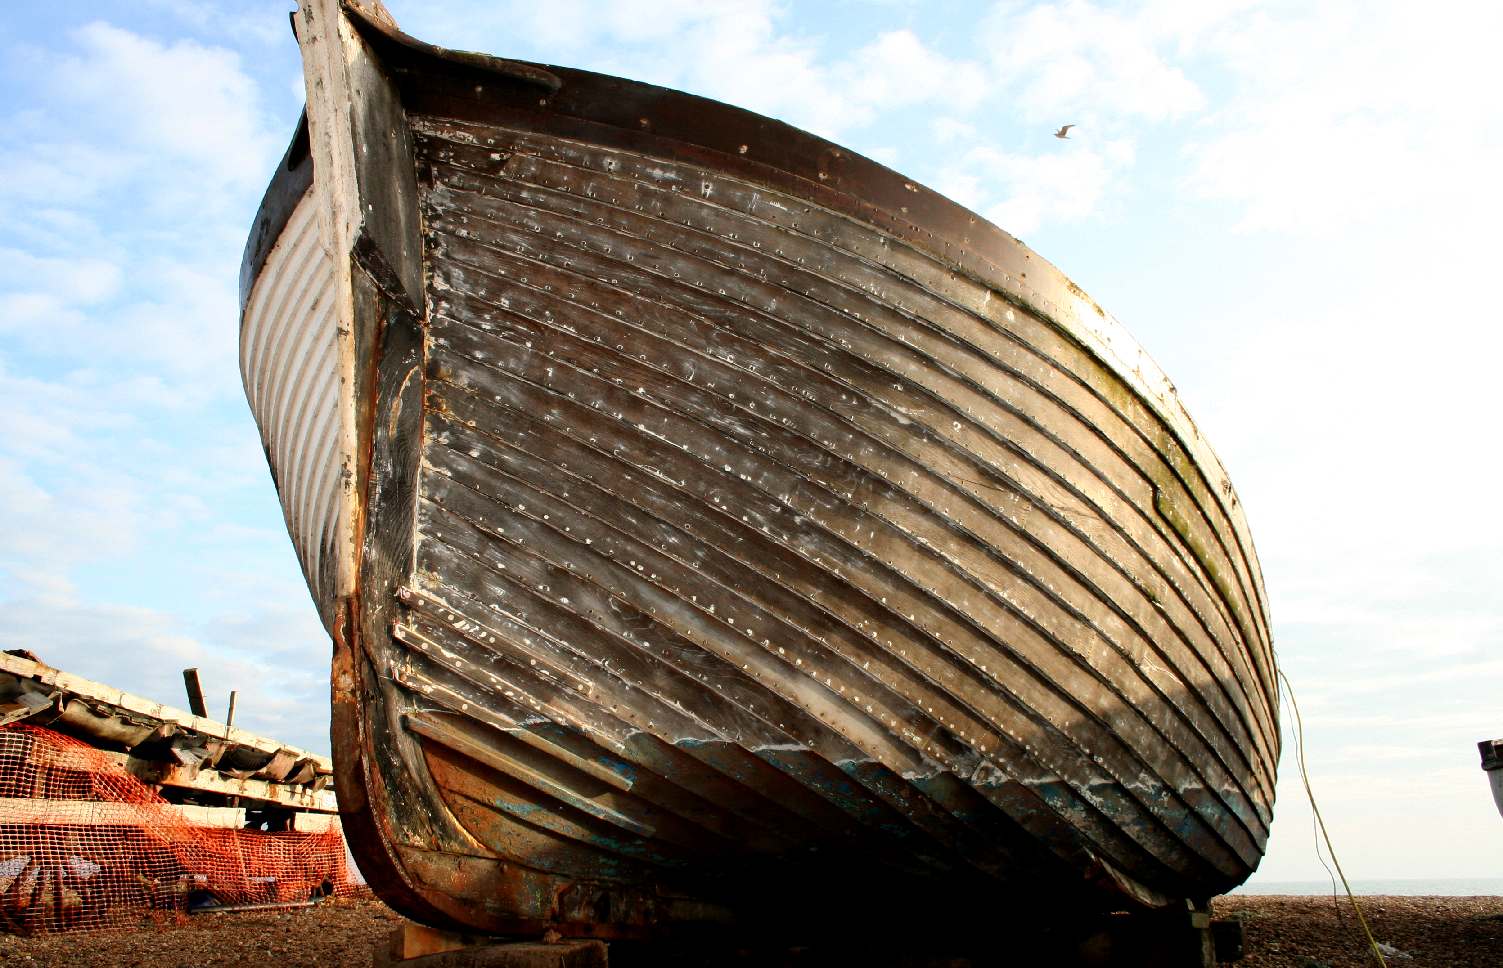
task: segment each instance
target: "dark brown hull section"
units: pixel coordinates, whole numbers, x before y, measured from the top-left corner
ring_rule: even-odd
[[[889,171],[781,124],[697,98],[597,75],[434,52],[358,15],[342,34],[362,96],[351,115],[349,280],[352,546],[346,591],[322,602],[335,639],[335,741],[346,823],[364,870],[391,901],[416,917],[494,931],[632,935],[695,922],[761,918],[986,918],[998,903],[1159,904],[1226,891],[1257,866],[1271,817],[1278,738],[1272,656],[1256,559],[1230,485],[1157,371],[1066,279],[996,228]],[[334,170],[340,133],[310,105],[316,160]],[[320,44],[304,12],[305,57]]]

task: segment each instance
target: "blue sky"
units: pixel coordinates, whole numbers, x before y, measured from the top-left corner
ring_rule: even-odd
[[[1266,570],[1278,652],[1304,707],[1313,781],[1348,872],[1361,878],[1498,876],[1503,870],[1503,832],[1472,744],[1503,732],[1503,532],[1497,390],[1503,311],[1494,295],[1503,220],[1503,68],[1495,50],[1503,15],[1497,3],[1256,3],[1228,0],[1091,3],[707,0],[389,3],[406,30],[434,43],[616,73],[712,96],[810,128],[905,172],[985,214],[1057,264],[1130,329],[1170,375],[1236,481]],[[0,614],[7,616],[3,646],[31,648],[56,666],[178,703],[181,667],[199,665],[218,712],[230,687],[240,690],[237,721],[295,743],[326,750],[327,644],[302,582],[240,386],[236,361],[237,271],[246,229],[302,103],[300,70],[283,0],[20,3],[0,12]],[[1276,826],[1260,880],[1321,878],[1291,749],[1285,755]],[[1064,122],[1078,125],[1070,142],[1049,135]]]

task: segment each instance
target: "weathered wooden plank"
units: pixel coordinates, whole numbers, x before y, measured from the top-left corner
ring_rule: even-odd
[[[0,703],[0,727],[22,721],[41,712],[54,708],[57,695],[23,687],[14,700]]]
[[[701,182],[713,188],[714,203],[696,194],[659,192],[670,199],[653,204],[651,218],[608,207],[601,199],[621,191],[621,186],[642,187],[622,178],[595,177],[583,185],[571,186],[577,195],[569,196],[557,191],[529,191],[527,162],[537,160],[525,154],[506,153],[505,178],[492,178],[489,182],[477,177],[453,177],[454,162],[443,166],[445,197],[440,206],[463,208],[464,236],[484,238],[486,218],[525,219],[562,212],[578,219],[582,238],[600,237],[600,224],[609,225],[620,234],[608,246],[614,251],[645,239],[688,253],[699,253],[726,278],[733,278],[732,261],[744,263],[739,270],[755,276],[769,292],[792,291],[809,299],[810,286],[786,281],[780,288],[768,280],[781,272],[821,280],[804,264],[830,258],[832,246],[807,244],[788,253],[770,251],[772,246],[786,246],[790,240],[787,235],[769,235],[767,225],[746,219],[728,229],[677,214],[691,208],[709,209],[703,220],[725,215],[718,207],[725,182],[717,178]],[[950,409],[957,425],[998,418],[1012,422],[996,432],[997,443],[1031,459],[1039,447],[1087,448],[1092,459],[1082,465],[1087,473],[1095,475],[1095,484],[1086,487],[1119,489],[1139,485],[1134,501],[1146,524],[1157,528],[1158,539],[1147,538],[1150,547],[1164,537],[1179,545],[1170,528],[1159,517],[1154,494],[1167,469],[1160,461],[1138,472],[1126,473],[1117,467],[1114,436],[1132,436],[1130,428],[1103,427],[1070,415],[1063,403],[1031,392],[1038,378],[1035,371],[1052,372],[1057,362],[1051,359],[1044,366],[1035,360],[1025,378],[1010,366],[995,367],[999,359],[995,353],[968,363],[965,353],[972,344],[961,342],[950,347],[954,351],[941,354],[947,368],[956,368],[957,375],[971,374],[971,387],[977,392],[994,397],[1011,390],[1023,395],[1015,400],[997,399],[1005,406],[979,409],[961,399]],[[871,327],[892,315],[893,307],[874,298],[873,291],[896,301],[914,287],[901,285],[906,279],[884,279],[885,287],[872,282],[861,283],[837,280],[857,291],[859,306],[844,299],[839,291],[824,293],[817,302],[860,322],[857,330]],[[950,310],[948,319],[935,311],[941,308],[933,305],[909,311],[896,331],[906,353],[922,347],[930,352],[956,338],[950,329],[931,329],[926,319],[940,317],[953,329],[955,320],[967,321]],[[574,245],[576,254],[569,258],[571,274],[591,262],[589,247],[581,248],[554,224],[528,223],[527,229],[548,239],[549,248]],[[1078,489],[1073,497],[1063,495],[1047,504],[1051,509],[1068,511],[1083,500],[1092,510],[1083,525],[1112,520],[1111,501],[1091,501]],[[920,366],[900,365],[887,367],[900,382],[910,382],[911,373],[922,378],[934,372],[928,358]],[[622,268],[613,258],[605,263],[614,283],[640,274],[636,267]],[[906,412],[915,405],[917,384],[894,399],[898,412]],[[921,437],[930,430],[924,418],[910,423],[898,439]],[[469,152],[477,157],[481,149],[451,142],[442,148],[446,156]],[[785,330],[766,343],[779,346],[801,339],[800,332]],[[816,330],[839,333],[840,317],[828,317]],[[1182,549],[1169,553],[1168,562],[1178,567],[1190,558]],[[678,287],[665,273],[666,285],[644,287],[655,295]],[[512,150],[514,133],[490,130],[491,135],[502,134],[500,147]],[[735,290],[739,296],[747,285],[740,278],[730,285],[720,284],[716,291]],[[528,268],[529,274],[549,276],[550,267],[536,263]],[[757,357],[759,350],[747,351],[745,345],[737,351],[738,362]],[[525,235],[511,239],[514,244],[536,248],[536,242]],[[813,363],[819,359],[807,346],[799,348],[799,356]],[[958,477],[988,477],[989,469],[969,470]],[[951,419],[928,419],[935,429],[947,428]],[[882,380],[869,385],[880,397],[888,384]],[[1238,650],[1222,653],[1223,660],[1236,661],[1242,657]],[[1174,581],[1181,585],[1187,580],[1199,583],[1181,571]],[[705,269],[677,274],[705,278]],[[525,143],[528,150],[546,151],[548,146]],[[620,168],[633,165],[634,159],[627,157],[619,161]],[[763,364],[752,367],[754,376],[764,376]],[[1016,373],[1018,381],[998,379],[1007,373]],[[890,320],[877,330],[894,333]],[[762,207],[781,212],[788,204]],[[441,122],[434,128],[441,133],[450,122]],[[1121,602],[1132,602],[1136,596],[1118,596]],[[1174,600],[1176,595],[1159,596],[1153,600]],[[508,291],[516,293],[519,288],[512,279]],[[750,194],[764,202],[765,191]],[[1235,690],[1240,680],[1227,677]],[[807,387],[806,381],[793,381],[795,386]],[[653,171],[659,174],[664,166],[659,162]],[[559,288],[578,289],[577,282]],[[1143,614],[1154,615],[1156,610],[1148,607]],[[628,253],[626,257],[638,262],[644,261]],[[1047,436],[1039,438],[1039,430],[1047,430]],[[1134,540],[1140,543],[1145,539],[1141,533]],[[839,372],[849,372],[849,362]],[[1070,465],[1067,461],[1063,466],[1067,475]],[[736,328],[744,329],[745,319]],[[851,345],[844,336],[840,342]],[[894,437],[889,427],[887,438]],[[806,216],[813,214],[805,207]]]
[[[190,708],[195,716],[202,718],[207,718],[207,710],[197,668],[189,668],[183,670],[184,683]]]
[[[310,811],[333,814],[339,810],[333,788],[316,789],[252,778],[239,779],[221,774],[210,768],[179,766],[120,753],[101,750],[100,754],[120,765],[126,772],[151,785],[198,791]]]
[[[913,247],[892,244],[879,233],[863,233],[858,225],[796,198],[779,198],[761,185],[725,179],[701,169],[663,164],[661,159],[646,160],[634,154],[534,136],[518,142],[516,132],[446,120],[431,122],[430,132],[458,135],[460,144],[445,146],[453,157],[478,158],[483,150],[504,161],[509,182],[529,180],[532,155],[544,155],[587,170],[589,181],[576,194],[590,198],[591,221],[602,221],[596,199],[618,199],[621,207],[663,216],[680,245],[718,233],[733,241],[745,234],[718,224],[727,208],[745,211],[780,228],[773,251],[788,262],[821,264],[847,250],[918,285],[891,286],[892,276],[854,287],[900,301],[904,298],[923,300],[909,318],[944,322],[935,334],[945,339],[966,333],[972,347],[997,346],[998,330],[1043,353],[1044,366],[1031,368],[1033,379],[1072,376],[1077,397],[1082,391],[1099,406],[1084,428],[1112,447],[1131,447],[1143,435],[1175,452],[1175,442],[1163,434],[1163,425],[1153,418],[1126,425],[1124,434],[1112,426],[1118,412],[1099,404],[1138,399],[1135,394],[1102,393],[1122,378],[1049,325],[1028,325],[1035,316],[996,299],[994,287],[979,284]],[[1224,514],[1222,492],[1204,487],[1202,472],[1180,452],[1140,464],[1156,486],[1175,488],[1175,475],[1187,470],[1197,505],[1217,530],[1204,550],[1240,544],[1235,519]],[[941,300],[969,310],[990,325],[979,327]],[[1241,561],[1228,565],[1241,569],[1246,580],[1248,544],[1240,549]],[[488,186],[487,191],[507,198],[510,186]],[[1251,594],[1258,609],[1257,592],[1244,581],[1242,594]],[[808,295],[806,286],[794,286],[791,291]],[[622,190],[635,194],[622,201]]]
[[[525,302],[525,294],[519,297],[514,293],[507,297],[508,309],[504,316],[479,308],[467,307],[462,293],[456,285],[451,284],[445,294],[448,301],[454,303],[456,312],[468,312],[471,317],[481,319],[480,326],[502,335],[503,329],[513,332],[517,341],[530,343],[535,338],[540,344],[552,346],[550,358],[570,362],[572,355],[566,351],[573,338],[566,332],[540,330],[527,327],[517,330],[512,314],[520,302]],[[644,395],[646,386],[652,386],[655,398],[660,399],[667,397],[670,405],[674,403],[674,388],[662,382],[661,375],[635,366],[638,354],[628,353],[629,358],[623,366],[620,356],[603,351],[582,360],[573,361],[574,369],[587,369],[598,371],[604,367],[614,374],[613,379],[639,388],[638,395]],[[1124,651],[1127,659],[1148,670],[1149,675],[1170,676],[1168,680],[1159,686],[1164,693],[1178,697],[1186,693],[1185,686],[1173,677],[1172,667],[1156,663],[1141,663],[1139,655]],[[967,522],[971,530],[990,537],[994,547],[1016,548],[1017,542],[1007,533],[998,534],[990,529],[990,515],[996,508],[977,508],[982,517]],[[847,485],[854,489],[863,489],[873,496],[869,499],[874,503],[879,500],[883,491],[891,489],[887,481],[878,479],[877,473],[870,473],[864,483]],[[938,494],[925,500],[930,512],[942,508],[952,516],[963,512],[965,508],[960,505],[949,504],[955,495]],[[1245,755],[1236,740],[1222,741],[1219,755],[1227,760],[1247,762]],[[753,411],[777,411],[771,406],[758,407],[757,390],[754,379],[731,384],[745,391],[743,397],[752,396],[751,406]],[[1046,577],[1042,584],[1049,594],[1057,595],[1062,586],[1067,590],[1074,579],[1067,575],[1057,575],[1053,577]],[[805,435],[811,442],[826,440],[839,431],[816,427],[807,431]],[[445,344],[456,339],[473,343],[473,339],[462,335],[463,331],[453,331],[461,335],[452,336],[446,331],[437,336],[438,349],[443,349]],[[1116,616],[1097,607],[1087,616],[1097,622],[1112,622]],[[1158,708],[1171,717],[1179,707],[1175,702],[1161,704]],[[1042,559],[1034,556],[1032,568],[1055,567],[1046,559]],[[883,474],[895,464],[889,460],[885,463],[877,463],[872,465]],[[1130,672],[1116,677],[1125,683],[1131,684],[1137,676]],[[774,422],[770,430],[762,432],[764,437],[774,434],[781,429]],[[918,469],[925,467],[923,463],[913,463],[914,475],[929,473]],[[489,357],[487,350],[476,351],[472,350],[469,356]],[[1091,606],[1078,601],[1068,606],[1074,608]],[[717,401],[709,406],[723,406],[725,401]],[[694,412],[690,408],[680,407],[681,412]],[[705,366],[712,374],[708,379],[714,378],[712,366]],[[756,419],[757,413],[750,413],[747,419]],[[1211,688],[1213,682],[1203,682],[1204,687]],[[830,472],[820,468],[827,480]],[[1145,649],[1140,638],[1137,649]],[[1123,645],[1114,643],[1115,647],[1122,651]],[[729,416],[715,419],[730,421]],[[980,573],[984,577],[987,571],[984,567]],[[1119,630],[1118,637],[1126,633]],[[586,341],[583,345],[590,347],[590,343]],[[901,470],[902,464],[897,464],[897,469]],[[1172,729],[1176,728],[1171,725],[1164,728]],[[789,418],[783,418],[785,424]],[[1077,610],[1077,616],[1083,614]]]
[[[155,811],[162,809],[195,826],[240,829],[245,826],[246,810],[240,807],[224,807],[183,804],[154,804],[149,812],[136,805],[126,803],[78,800],[52,800],[41,798],[0,798],[0,824],[116,826],[141,826],[150,824]]]
[[[681,446],[697,450],[702,468],[683,471],[684,479],[705,474],[704,464],[713,466],[728,460],[744,469],[742,475],[757,474],[771,493],[794,494],[793,503],[810,523],[834,529],[836,536],[859,547],[866,542],[866,532],[881,528],[880,520],[812,488],[780,470],[784,463],[807,466],[823,458],[785,458],[768,462],[744,454],[726,438],[715,444],[701,434],[679,428],[681,408],[665,408],[603,379],[593,380],[588,362],[573,366],[556,352],[552,358],[523,353],[512,356],[499,351],[485,355],[488,363],[535,380],[549,380],[546,370],[558,371],[554,379],[599,383],[592,392],[621,423],[617,428],[608,427],[601,433],[618,442],[637,436],[633,428],[652,426],[651,444],[659,451],[645,466],[659,468],[679,456],[674,445],[657,441],[685,441]],[[969,621],[986,605],[968,599],[963,585],[945,583],[944,573],[908,570],[904,577],[920,597],[912,604],[957,631],[937,636],[943,649],[954,650],[956,635],[963,640],[965,627],[954,625],[957,616]],[[1059,663],[1060,653],[1039,639],[1028,661],[1045,663],[1044,667],[1029,674],[1027,664],[1018,668],[1022,678],[1036,677],[1045,692],[1036,691],[1026,705],[1034,710],[1054,708],[1057,724],[1074,718],[1056,702],[1062,698],[1072,705],[1083,698],[1078,680],[1068,693],[1058,684],[1071,677]],[[1005,669],[1007,658],[996,659],[996,638],[962,653],[965,660],[984,667],[988,662]],[[1090,741],[1098,753],[1116,746],[1124,731],[1120,728],[1093,734]],[[1038,635],[1031,625],[1012,623],[1002,644],[1015,647],[1018,638]],[[860,581],[870,566],[859,557],[846,557],[845,567],[853,572],[851,580]],[[902,529],[890,532],[894,547],[907,543]],[[996,614],[988,624],[993,628],[1010,621],[1005,614]],[[551,401],[536,401],[533,405],[544,412],[561,404]],[[1130,714],[1130,708],[1111,707],[1112,715]],[[749,502],[739,498],[735,506],[745,513]],[[920,549],[921,554],[932,553],[933,541]],[[493,391],[503,387],[487,384],[482,388]],[[893,552],[874,557],[893,560]],[[894,588],[890,594],[903,595],[901,588]],[[561,376],[568,365],[572,376]],[[467,378],[472,381],[480,378],[472,372]],[[939,619],[942,610],[951,617]],[[842,553],[834,551],[837,562]],[[838,570],[830,577],[839,578]]]
[[[579,448],[568,453],[561,465],[553,465],[549,474],[540,470],[528,476],[534,481],[559,481],[575,506],[609,508],[610,499],[640,503],[660,489],[667,490],[655,507],[675,509],[683,505],[684,494],[666,489],[660,480],[640,474],[640,483],[633,483],[629,471],[598,468],[590,462],[588,448]],[[631,529],[606,529],[601,523],[569,515],[570,508],[550,502],[545,491],[532,492],[526,503],[534,518],[546,515],[552,518],[556,528],[571,528],[577,542],[583,542],[618,561],[650,566],[672,592],[687,596],[682,586],[687,576],[671,572],[672,561],[635,541],[635,537],[651,532],[644,518],[633,518]],[[790,583],[796,592],[802,587],[791,573],[798,566],[778,561],[777,555],[767,545],[757,546],[758,536],[748,529],[739,536],[716,543],[723,547],[749,546],[744,560],[728,563],[727,580],[739,576],[742,591],[774,589],[781,583]],[[968,711],[954,703],[953,695],[963,689],[953,675],[942,672],[929,672],[937,687],[934,691],[921,691],[910,677],[903,685],[929,710],[938,709],[952,730],[975,737],[978,732],[1007,747],[1009,741],[983,720],[973,719]],[[861,636],[852,636],[847,643],[850,667],[868,667],[888,661],[888,652],[868,649]],[[808,586],[809,600],[824,608],[839,607],[842,585],[835,582],[821,582],[814,571]],[[922,736],[928,755],[939,756],[938,744],[954,743],[939,723],[914,723],[909,727],[915,736]],[[839,626],[813,616],[809,620],[809,635],[818,637],[818,643],[806,639],[810,645],[829,643]],[[619,480],[631,486],[614,498],[606,492],[593,504],[586,500],[586,494],[608,480]],[[485,421],[491,425],[517,431],[531,423],[524,409],[506,414],[505,418]],[[491,448],[476,435],[450,441],[463,451],[486,453]],[[790,666],[795,656],[811,654],[785,634],[778,636],[778,652],[788,651]],[[1027,759],[1012,760],[1005,757],[1000,761],[1012,775],[1028,775],[1039,768],[1022,765]],[[672,636],[663,634],[646,637],[653,651],[660,653],[671,648]],[[746,580],[765,567],[778,568],[775,581],[751,583]],[[693,524],[696,535],[704,537],[715,522],[701,519]],[[695,566],[712,574],[718,569],[713,559],[699,557]],[[718,678],[714,681],[715,694],[722,702],[733,697]],[[454,415],[461,420],[468,417],[479,423],[480,412],[460,409]],[[855,685],[858,694],[867,694],[876,684],[867,680],[864,685]],[[872,633],[887,636],[899,633],[879,626],[872,626]],[[949,746],[948,756],[955,757],[965,748],[957,744]],[[458,421],[446,432],[457,438],[461,431]],[[921,656],[903,657],[903,663],[919,662],[923,669]],[[867,625],[866,619],[851,618],[850,626]],[[726,525],[746,529],[731,517]],[[433,486],[449,489],[444,477]],[[453,530],[446,528],[439,533],[453,537]],[[672,465],[660,462],[659,466],[673,472]],[[1010,756],[1022,756],[1021,745]],[[797,597],[785,596],[781,601],[796,601]],[[485,489],[495,494],[495,483]],[[512,529],[517,516],[511,515]],[[1014,718],[1003,712],[1003,719]],[[796,666],[789,674],[800,672]],[[1001,678],[1008,679],[1004,668]],[[490,601],[501,600],[491,595]]]

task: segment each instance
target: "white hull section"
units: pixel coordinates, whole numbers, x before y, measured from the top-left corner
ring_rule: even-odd
[[[319,590],[332,585],[340,506],[338,386],[334,267],[321,238],[315,191],[308,193],[295,209],[257,279],[244,310],[240,366],[245,389],[268,456],[289,532],[310,588],[319,599]]]

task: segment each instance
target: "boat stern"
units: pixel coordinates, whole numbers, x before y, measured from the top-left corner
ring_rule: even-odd
[[[1481,759],[1481,767],[1487,774],[1490,784],[1494,801],[1501,815],[1503,815],[1503,738],[1478,742]]]

